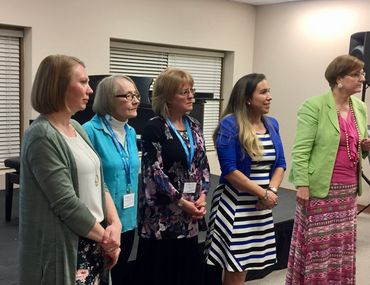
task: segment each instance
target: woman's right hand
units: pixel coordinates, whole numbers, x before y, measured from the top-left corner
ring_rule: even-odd
[[[274,193],[271,191],[267,191],[267,199],[260,199],[256,206],[258,210],[265,209],[271,209],[277,205],[278,203],[278,196]]]
[[[309,199],[309,187],[307,186],[299,186],[297,189],[297,194],[296,198],[297,202],[304,206],[307,206]]]

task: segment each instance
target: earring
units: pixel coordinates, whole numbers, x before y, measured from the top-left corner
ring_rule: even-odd
[[[341,89],[343,87],[342,83],[339,83],[337,84],[339,89]]]
[[[251,104],[248,100],[247,104],[250,105]]]

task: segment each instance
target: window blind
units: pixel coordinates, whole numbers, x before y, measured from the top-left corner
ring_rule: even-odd
[[[125,74],[129,76],[149,76],[155,79],[164,68],[171,67],[177,67],[186,70],[193,76],[194,82],[194,87],[197,92],[213,93],[213,99],[220,99],[222,68],[223,53],[211,51],[185,49],[139,44],[127,43],[115,41],[111,41],[110,54],[110,72]],[[204,106],[203,129],[207,150],[214,150],[212,135],[219,121],[220,101],[216,100],[207,100]]]
[[[21,64],[20,60],[21,56],[21,50],[20,46],[22,33],[18,31],[6,30],[0,29],[0,168],[4,168],[4,159],[14,156],[19,156],[20,150],[20,98],[21,86],[20,82],[21,70]]]

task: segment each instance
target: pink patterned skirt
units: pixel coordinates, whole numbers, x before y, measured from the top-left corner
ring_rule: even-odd
[[[346,185],[340,184],[331,184],[328,196],[323,199],[311,198],[307,208],[297,204],[288,263],[288,267],[286,281],[286,285],[307,285],[311,284],[340,285],[344,285],[355,284],[356,223],[357,198],[357,184]]]

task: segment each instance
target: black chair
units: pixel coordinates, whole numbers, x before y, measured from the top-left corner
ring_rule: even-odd
[[[7,172],[5,175],[6,184],[5,187],[5,218],[6,222],[10,222],[11,218],[12,207],[13,197],[14,184],[19,184],[20,172],[20,157],[12,157],[4,160],[4,165],[9,168],[16,170],[12,172]]]

